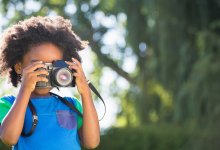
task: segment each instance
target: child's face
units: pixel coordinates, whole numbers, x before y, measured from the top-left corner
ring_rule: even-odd
[[[23,69],[32,63],[32,62],[37,61],[43,61],[45,64],[46,62],[50,63],[56,60],[62,60],[63,58],[63,54],[62,50],[58,48],[58,47],[51,43],[42,43],[42,44],[32,47],[31,48],[29,52],[24,56],[22,61],[21,64],[21,68]],[[41,95],[47,95],[51,89],[52,88],[44,88],[40,89],[35,87],[34,94]]]

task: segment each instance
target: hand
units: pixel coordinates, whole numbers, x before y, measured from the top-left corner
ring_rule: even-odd
[[[65,61],[69,66],[70,69],[74,69],[76,72],[73,73],[73,75],[76,79],[75,80],[77,87],[79,93],[82,94],[83,94],[89,91],[90,92],[87,82],[83,69],[80,62],[76,59],[74,58],[72,58],[72,62],[68,61]]]
[[[42,61],[37,61],[35,62],[34,62],[29,65],[22,70],[22,78],[21,87],[27,90],[29,90],[29,92],[33,92],[35,88],[37,82],[40,81],[48,82],[48,79],[46,77],[38,76],[41,75],[47,75],[49,74],[47,70],[42,69],[38,70],[37,69],[45,67],[45,66]]]

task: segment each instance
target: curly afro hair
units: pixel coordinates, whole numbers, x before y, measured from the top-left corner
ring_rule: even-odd
[[[13,86],[17,87],[17,86],[20,81],[20,76],[15,71],[14,67],[17,63],[22,61],[24,55],[29,51],[31,47],[47,42],[52,43],[58,47],[63,50],[63,56],[65,60],[69,60],[73,57],[81,62],[81,59],[77,51],[83,50],[87,46],[88,42],[86,41],[81,41],[79,37],[72,31],[72,25],[70,21],[59,16],[51,18],[38,16],[39,17],[32,17],[26,20],[21,21],[7,29],[3,34],[0,45],[0,68],[1,66],[0,74],[8,72]]]

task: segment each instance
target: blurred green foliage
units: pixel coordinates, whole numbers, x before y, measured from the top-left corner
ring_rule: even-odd
[[[176,126],[174,125],[170,126],[164,125],[155,125],[151,126],[143,126],[135,128],[112,128],[104,135],[102,137],[101,143],[97,150],[119,150],[123,149],[130,150],[183,150],[219,150],[219,143],[218,141],[220,137],[219,134],[212,134],[216,133],[217,129],[207,130],[205,131],[198,128],[194,128],[189,126],[185,127]]]
[[[220,77],[220,5],[219,0],[172,0],[168,1],[160,0],[107,0],[87,0],[73,1],[69,0],[57,1],[53,0],[45,1],[33,1],[40,4],[38,10],[28,8],[25,4],[31,1],[25,0],[2,0],[0,8],[3,16],[6,16],[9,22],[3,26],[4,28],[21,19],[28,18],[33,15],[60,15],[70,19],[73,25],[74,30],[81,38],[89,41],[91,47],[97,58],[94,62],[95,67],[94,74],[90,76],[97,86],[100,78],[105,70],[106,66],[112,69],[117,75],[109,90],[111,95],[120,99],[121,108],[116,125],[124,128],[116,129],[112,129],[103,135],[100,149],[176,149],[184,150],[186,149],[195,150],[200,149],[215,150],[218,146],[216,135],[212,128],[220,126],[220,93]],[[114,29],[122,34],[121,41],[110,46],[103,41],[104,37]],[[128,87],[121,88],[118,84],[120,77],[124,78],[128,84]],[[129,70],[128,58],[130,58],[135,66],[133,70]],[[191,124],[199,128],[194,131],[189,130]],[[108,18],[116,21],[112,24],[106,24]],[[142,127],[151,124],[156,125],[154,127]],[[15,13],[11,17],[9,11],[15,11]],[[166,123],[168,125],[162,127],[158,125]],[[180,126],[177,130],[174,125]],[[204,130],[208,132],[203,133]]]

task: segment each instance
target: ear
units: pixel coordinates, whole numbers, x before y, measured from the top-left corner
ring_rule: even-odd
[[[21,74],[22,73],[21,64],[22,63],[18,63],[14,65],[15,72],[18,74]]]

